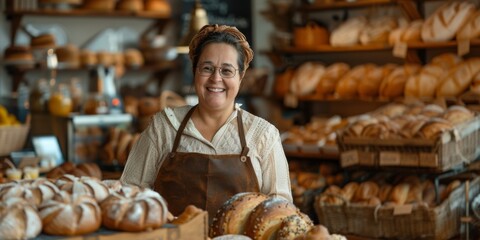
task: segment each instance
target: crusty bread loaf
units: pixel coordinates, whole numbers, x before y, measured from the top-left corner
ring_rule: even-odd
[[[394,98],[402,96],[404,92],[405,86],[408,78],[418,72],[421,66],[417,64],[406,64],[396,68],[383,80],[380,86],[380,96],[384,98]]]
[[[57,185],[59,189],[67,192],[73,194],[78,194],[87,195],[91,196],[99,202],[103,201],[104,199],[108,197],[110,191],[108,187],[100,180],[96,178],[88,177],[85,176],[80,178],[69,174],[63,176],[55,181],[55,185]]]
[[[362,98],[373,98],[378,96],[380,87],[382,82],[392,71],[396,66],[392,64],[387,64],[380,67],[380,66],[373,68],[369,71],[367,73],[363,78],[358,84],[357,91],[358,89],[358,95]]]
[[[91,162],[87,162],[83,163],[80,163],[75,167],[86,173],[87,176],[99,179],[100,181],[102,178],[102,173],[100,168],[96,163]]]
[[[465,23],[475,11],[475,5],[466,1],[448,1],[448,2],[439,7],[435,12],[426,19],[421,31],[422,40],[426,42],[434,42],[447,41],[452,39],[460,28],[460,27],[464,25]]]
[[[330,36],[330,44],[333,46],[349,46],[358,44],[361,31],[364,29],[367,24],[367,19],[362,16],[349,19],[333,30]]]
[[[480,71],[480,58],[476,57],[477,58],[471,58],[461,63],[449,71],[448,75],[442,81],[438,86],[436,92],[436,97],[455,97],[462,93],[469,88],[474,76]]]
[[[300,65],[295,72],[291,80],[290,85],[290,90],[294,95],[300,96],[312,93],[315,90],[318,83],[325,72],[325,68],[322,64],[315,62],[308,61]]]
[[[144,5],[145,11],[150,11],[159,13],[163,13],[170,14],[171,12],[171,7],[169,2],[165,0],[146,0]]]
[[[444,190],[440,192],[440,197],[441,201],[443,201],[448,198],[451,193],[458,187],[462,184],[460,180],[454,180],[448,184]]]
[[[480,71],[479,71],[472,77],[472,81],[470,87],[470,91],[476,94],[480,94]]]
[[[443,69],[447,71],[448,71],[463,61],[463,59],[457,55],[453,53],[443,53],[432,58],[430,62],[430,64],[437,65],[441,67]]]
[[[348,201],[351,201],[360,185],[356,182],[349,182],[342,188],[342,192],[341,193],[344,198]]]
[[[428,64],[417,74],[409,77],[405,85],[405,94],[404,92],[405,97],[430,98],[434,98],[436,89],[441,80],[442,75],[446,72],[438,65]]]
[[[116,9],[121,10],[137,12],[141,11],[144,9],[144,5],[143,0],[120,0],[117,2]]]
[[[203,212],[203,210],[193,205],[188,205],[180,215],[171,222],[173,224],[179,225],[187,223],[199,214]]]
[[[472,39],[479,38],[480,36],[480,10],[478,10],[473,14],[472,14],[468,20],[466,22],[459,30],[456,35],[457,40]]]
[[[274,84],[274,92],[277,97],[283,97],[287,94],[289,93],[291,80],[295,72],[295,68],[288,68],[283,72],[281,73],[276,75],[276,78]]]
[[[397,28],[397,23],[392,16],[381,16],[375,17],[370,19],[365,27],[361,31],[359,36],[359,40],[361,44],[365,45],[372,44],[379,44],[388,43],[389,38],[389,34],[391,30]]]
[[[168,210],[166,202],[160,194],[150,189],[141,189],[124,186],[121,191],[114,192],[101,202],[102,216],[102,220],[103,226],[110,229],[124,231],[136,232],[155,229],[161,226],[167,222]]]
[[[366,182],[362,182],[356,191],[354,196],[352,200],[358,202],[364,201],[368,200],[373,197],[378,197],[379,192],[379,188],[378,184],[372,181],[364,181]]]
[[[421,42],[421,30],[424,23],[424,21],[420,19],[411,22],[404,32],[401,37],[401,41],[404,42],[408,43],[413,42]]]
[[[471,111],[465,107],[457,105],[454,105],[449,107],[443,116],[443,118],[450,122],[453,126],[462,123],[472,120],[475,116],[475,114]]]
[[[295,238],[303,235],[307,232],[313,227],[313,223],[310,218],[306,215],[302,213],[296,214],[288,216],[283,219],[279,230],[276,237],[277,240],[286,240],[295,239]]]
[[[20,180],[15,182],[11,182],[3,185],[0,190],[0,198],[3,202],[7,199],[16,197],[21,198],[25,200],[34,206],[38,206],[44,202],[52,198],[59,189],[51,182],[44,178],[39,178],[32,180]]]
[[[82,194],[70,194],[64,191],[59,191],[54,197],[43,204],[39,208],[39,214],[42,220],[43,228],[43,232],[47,234],[67,236],[88,234],[97,231],[101,225],[101,211],[95,199],[90,196]]]
[[[317,93],[323,96],[332,95],[335,91],[336,86],[341,77],[345,75],[350,69],[350,67],[348,64],[341,62],[337,62],[339,63],[334,63],[328,66],[325,70],[325,72],[317,85],[316,89],[316,93]]]
[[[417,137],[425,139],[435,140],[444,132],[449,130],[453,128],[453,127],[447,120],[440,118],[432,118],[424,124],[420,130],[416,135],[416,137]]]
[[[267,195],[261,193],[249,192],[243,192],[237,194],[233,196],[222,205],[217,212],[214,217],[211,225],[210,232],[210,237],[214,237],[223,235],[228,234],[242,234],[245,232],[245,228],[250,215],[254,208],[267,199],[269,199]]]
[[[377,67],[375,64],[367,63],[369,64],[364,64],[356,66],[344,75],[338,82],[335,91],[335,97],[342,99],[347,99],[356,98],[358,94],[358,85],[360,81],[362,81],[363,77],[367,75],[371,71]]]
[[[245,230],[246,235],[253,239],[262,240],[272,239],[271,238],[277,235],[283,220],[287,217],[293,215],[301,215],[301,213],[294,204],[280,197],[271,197],[256,206],[250,215],[248,221],[246,225]]]
[[[40,218],[34,206],[30,204],[23,199],[15,197],[11,197],[3,200],[0,204],[0,235],[2,239],[34,239],[39,235],[42,230],[42,223]]]
[[[396,185],[395,185],[390,193],[390,195],[389,200],[395,204],[398,205],[404,205],[408,197],[408,195],[410,188],[410,184],[406,183],[401,183]]]

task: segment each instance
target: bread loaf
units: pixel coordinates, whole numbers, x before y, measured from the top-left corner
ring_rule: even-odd
[[[468,20],[466,22],[459,30],[456,35],[457,40],[472,39],[479,38],[480,36],[480,10],[478,10],[473,14],[472,14]]]
[[[325,72],[325,68],[322,64],[313,62],[305,62],[297,68],[294,74],[290,83],[290,90],[294,95],[300,96],[312,93],[315,90],[318,83]]]
[[[359,187],[359,184],[356,182],[349,182],[342,188],[342,192],[341,193],[344,198],[348,201],[352,201],[350,200],[354,197],[355,193]]]
[[[276,79],[274,85],[274,92],[277,97],[283,97],[287,94],[289,93],[291,80],[295,72],[295,69],[291,68],[287,68],[284,72],[276,75]]]
[[[421,30],[424,23],[424,21],[422,20],[414,20],[416,21],[412,21],[406,29],[404,33],[402,34],[401,39],[402,42],[410,43],[411,42],[421,42]]]
[[[0,200],[4,201],[10,198],[18,197],[23,199],[35,206],[38,206],[49,199],[53,198],[54,194],[60,190],[52,183],[46,179],[42,178],[39,178],[34,180],[20,180],[16,182],[11,182],[3,185],[0,191]]]
[[[169,2],[165,0],[146,0],[144,8],[145,8],[145,11],[150,11],[160,13],[170,14],[171,12],[171,7]]]
[[[353,196],[353,201],[358,201],[356,202],[364,201],[368,200],[373,197],[378,197],[379,189],[379,188],[378,184],[372,181],[365,181],[367,182],[362,182],[355,193],[354,198]]]
[[[426,19],[424,25],[423,25],[421,34],[423,41],[428,42],[435,42],[446,41],[450,40],[454,37],[457,32],[473,14],[475,10],[475,5],[466,1],[448,1],[448,2],[439,7],[435,12]]]
[[[472,81],[474,76],[480,71],[480,58],[479,57],[466,60],[453,68],[437,87],[436,94],[437,97],[455,97],[464,92],[470,85]]]
[[[389,73],[393,70],[395,65],[391,64],[386,65],[381,67],[380,66],[373,68],[367,72],[367,75],[363,77],[363,79],[359,81],[357,89],[358,91],[358,95],[362,98],[371,98],[379,96],[379,91],[381,84],[385,77],[389,75]]]
[[[251,192],[243,192],[235,195],[225,202],[219,209],[215,215],[212,222],[210,230],[210,237],[214,237],[223,235],[228,234],[243,234],[245,230],[249,217],[251,213],[255,208],[257,206],[268,198],[266,194]]]
[[[438,85],[441,81],[441,78],[445,72],[441,67],[437,65],[429,64],[424,67],[420,72],[420,73],[409,77],[406,83],[405,88],[405,97],[428,98],[434,98],[436,89]]]
[[[20,198],[15,197],[11,197],[3,200],[0,204],[0,235],[2,239],[34,239],[39,235],[42,230],[42,223],[40,218],[34,206],[33,206],[24,200]]]
[[[76,177],[72,175],[67,174],[60,178],[55,181],[55,185],[57,185],[59,189],[67,192],[73,194],[78,194],[87,195],[91,196],[99,202],[103,201],[104,199],[108,197],[110,191],[106,185],[100,180],[96,178],[86,177]]]
[[[399,205],[403,205],[405,204],[408,197],[408,194],[410,190],[410,184],[406,183],[399,183],[401,184],[397,184],[392,190],[390,194],[389,200],[393,202],[394,204]]]
[[[443,116],[443,118],[450,122],[453,126],[462,123],[469,121],[475,117],[475,114],[471,111],[465,107],[457,105],[454,105],[449,107]]]
[[[409,77],[415,74],[420,70],[420,66],[416,64],[406,64],[406,65],[395,68],[382,82],[380,86],[379,92],[381,97],[390,99],[402,96],[404,93],[405,86]]]
[[[246,235],[254,239],[261,240],[265,240],[273,238],[277,234],[279,230],[283,220],[287,217],[293,215],[301,215],[301,212],[296,208],[294,204],[282,198],[278,197],[271,197],[256,206],[250,215],[248,221],[246,225],[245,230]]]
[[[341,77],[345,75],[350,69],[350,67],[348,64],[341,62],[337,63],[335,63],[328,66],[325,70],[325,72],[316,87],[316,93],[325,96],[334,94],[336,86]]]
[[[298,215],[296,214],[288,216],[282,220],[280,228],[278,231],[276,238],[278,240],[290,240],[303,235],[307,232],[313,227],[313,223],[308,216],[302,213]]]
[[[193,205],[188,205],[180,215],[171,222],[173,224],[179,225],[187,223],[199,214],[203,212],[203,210]]]
[[[144,9],[144,5],[143,0],[119,0],[116,6],[116,7],[118,10],[122,10],[136,12],[142,11]]]
[[[161,195],[154,191],[149,189],[143,189],[139,190],[138,188],[123,187],[121,191],[117,192],[114,192],[101,202],[102,216],[102,220],[103,226],[110,229],[124,231],[136,232],[155,229],[161,226],[167,222],[168,211],[167,204]]]
[[[100,228],[101,222],[101,211],[95,199],[90,196],[82,194],[74,194],[72,195],[64,191],[59,191],[54,197],[43,204],[39,208],[39,214],[42,220],[43,228],[43,232],[47,234],[67,236],[88,234],[96,231]]]
[[[478,72],[473,76],[472,81],[470,88],[470,91],[476,94],[480,94],[480,71]]]
[[[96,163],[90,163],[84,162],[86,163],[80,163],[75,167],[86,173],[87,176],[99,179],[100,181],[102,178],[102,173],[99,167]]]
[[[368,23],[366,17],[360,16],[362,17],[357,17],[349,19],[333,30],[330,36],[330,44],[333,46],[349,46],[358,44],[361,31],[365,28]]]
[[[381,17],[376,17],[369,20],[367,24],[361,31],[359,37],[360,43],[364,45],[373,44],[381,44],[388,43],[390,30],[397,28],[397,23],[393,17],[389,16],[379,16]]]
[[[358,94],[358,85],[361,80],[371,71],[376,68],[376,64],[364,64],[355,67],[345,74],[339,81],[336,87],[335,92],[335,97],[342,99],[347,99],[356,98]]]
[[[421,138],[426,139],[435,140],[444,132],[449,130],[453,128],[451,124],[447,121],[443,119],[439,118],[432,118],[424,124],[420,130],[415,136]]]
[[[444,71],[448,71],[463,61],[463,59],[457,55],[452,53],[444,53],[434,57],[431,59],[430,64],[440,66]]]

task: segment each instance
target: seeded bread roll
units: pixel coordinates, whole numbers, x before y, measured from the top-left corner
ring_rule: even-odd
[[[215,215],[210,229],[210,237],[214,237],[223,235],[228,234],[242,234],[245,232],[245,228],[250,215],[254,208],[267,199],[269,199],[267,195],[261,193],[249,192],[243,192],[235,195],[225,202],[220,208]]]
[[[271,239],[276,236],[281,225],[283,220],[287,217],[293,215],[300,215],[301,213],[294,204],[282,198],[278,197],[271,197],[264,201],[257,206],[252,212],[249,217],[246,227],[245,231],[246,235],[253,239],[260,240],[264,240]]]
[[[300,215],[294,214],[296,215],[291,215],[282,220],[282,222],[277,234],[277,240],[290,240],[303,235],[307,232],[313,227],[313,223],[308,216],[302,213]]]

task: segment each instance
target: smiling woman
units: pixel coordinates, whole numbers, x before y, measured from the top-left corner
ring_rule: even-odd
[[[195,90],[199,100],[198,105],[173,108],[167,108],[155,115],[148,128],[144,131],[129,155],[121,180],[127,183],[155,189],[167,200],[169,209],[174,215],[180,214],[186,206],[193,205],[209,212],[210,221],[225,201],[240,192],[259,192],[269,195],[276,195],[292,202],[289,178],[288,166],[278,129],[267,121],[242,109],[235,103],[245,72],[253,58],[253,52],[244,35],[233,26],[206,25],[200,30],[190,43],[189,54],[193,69]]]

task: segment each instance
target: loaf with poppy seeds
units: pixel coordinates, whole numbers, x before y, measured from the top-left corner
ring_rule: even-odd
[[[281,226],[283,220],[288,217],[292,215],[301,215],[300,210],[292,203],[280,197],[271,197],[261,203],[256,207],[254,209],[250,215],[247,223],[245,227],[245,234],[253,239],[260,240],[271,239],[275,239]]]
[[[105,200],[101,202],[100,206],[102,210],[102,218],[103,226],[109,229],[132,232],[137,232],[154,229],[158,228],[167,222],[168,211],[167,204],[163,197],[158,193],[150,189],[142,189],[135,187],[124,186],[120,191],[113,192]]]
[[[214,216],[210,230],[210,237],[214,237],[229,234],[243,234],[245,230],[245,226],[247,222],[250,215],[254,208],[264,201],[268,199],[268,196],[264,194],[255,192],[242,192],[236,194],[228,200],[222,205]]]
[[[40,206],[38,210],[43,223],[43,232],[47,234],[67,236],[88,234],[97,231],[101,225],[101,211],[95,199],[89,195],[81,194],[71,194],[65,191],[58,191],[51,200],[49,200]]]

